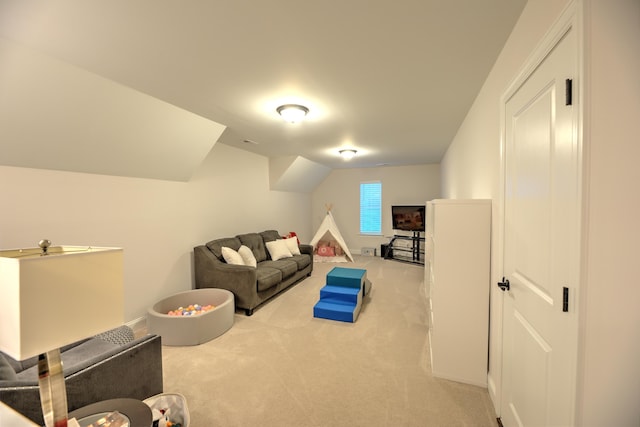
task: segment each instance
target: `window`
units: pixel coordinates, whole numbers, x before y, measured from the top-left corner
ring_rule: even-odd
[[[375,182],[365,182],[360,184],[360,234],[377,235],[381,235],[381,182],[377,181]]]

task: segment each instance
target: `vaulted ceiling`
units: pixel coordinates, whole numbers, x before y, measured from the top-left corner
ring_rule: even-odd
[[[154,150],[153,140],[170,137],[172,147],[158,148],[169,158],[194,147],[194,155],[185,160],[191,168],[217,141],[273,158],[300,157],[328,168],[439,163],[473,102],[527,0],[329,0],[321,1],[277,0],[201,0],[183,1],[155,0],[65,1],[0,0],[0,38],[92,75],[146,99],[131,111],[145,110],[145,101],[161,112],[148,118],[154,125],[144,127],[150,132],[147,144],[140,142],[143,151]],[[42,132],[11,143],[27,144],[34,153],[48,142],[42,137],[64,125],[71,130],[80,124],[58,117],[55,122],[33,115],[29,117],[30,126],[41,126]],[[292,102],[305,104],[310,110],[306,121],[295,124],[285,122],[274,112],[278,105]],[[117,151],[118,144],[131,146],[145,137],[140,130],[132,136],[107,135],[100,144]],[[0,99],[0,119],[12,122],[15,129],[9,138],[16,139],[27,124],[16,124],[15,110]],[[125,108],[122,118],[109,115],[108,128],[117,128],[121,119],[123,132],[131,128]],[[345,146],[357,149],[359,154],[347,163],[336,152]],[[7,73],[6,63],[8,50],[0,51],[0,88]],[[192,129],[184,139],[162,128],[173,120],[180,122],[171,132]],[[0,147],[7,152],[8,136],[0,132]],[[58,95],[54,105],[65,105],[64,95]],[[95,103],[104,103],[97,95]]]

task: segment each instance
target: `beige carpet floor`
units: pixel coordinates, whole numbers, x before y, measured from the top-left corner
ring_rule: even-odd
[[[216,426],[268,427],[447,426],[497,426],[494,412],[486,389],[435,378],[431,374],[427,328],[427,296],[425,290],[423,267],[374,257],[356,257],[356,262],[347,264],[315,264],[312,276],[263,305],[250,318],[237,311],[233,328],[219,337],[197,347],[163,347],[165,391],[181,393],[186,397],[191,417],[191,427]],[[355,324],[314,318],[313,310],[328,271],[335,266],[365,268],[373,287]]]

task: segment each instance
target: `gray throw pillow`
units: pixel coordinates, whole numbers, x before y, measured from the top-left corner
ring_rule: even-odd
[[[12,367],[2,354],[0,354],[0,381],[15,381],[17,378],[16,373]]]

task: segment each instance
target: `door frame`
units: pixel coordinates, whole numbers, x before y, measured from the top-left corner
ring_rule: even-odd
[[[576,55],[577,61],[573,86],[573,95],[576,112],[576,121],[574,131],[580,159],[580,173],[583,177],[584,152],[583,147],[583,116],[584,102],[580,98],[584,88],[583,9],[583,0],[571,0],[565,7],[559,16],[527,59],[521,69],[509,84],[500,98],[499,188],[497,194],[495,211],[497,227],[493,248],[491,292],[491,303],[496,305],[491,310],[491,323],[497,325],[497,334],[491,338],[490,347],[490,367],[496,367],[495,372],[490,369],[488,373],[488,391],[498,417],[502,416],[502,376],[503,356],[502,352],[503,336],[503,316],[504,294],[496,285],[504,275],[504,246],[506,175],[506,106],[508,102],[570,29],[575,29],[577,38]],[[572,297],[574,308],[579,309],[578,295]],[[584,182],[581,183],[583,198],[581,203],[584,208]]]

